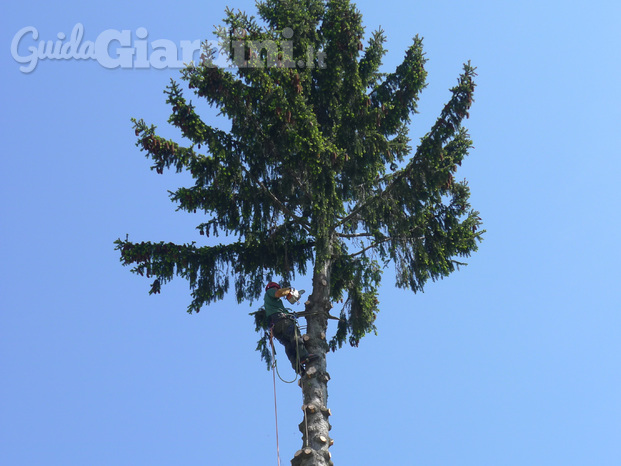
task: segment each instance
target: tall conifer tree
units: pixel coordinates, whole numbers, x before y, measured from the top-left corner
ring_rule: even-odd
[[[415,36],[400,65],[391,73],[381,73],[385,37],[382,30],[372,33],[364,46],[361,14],[349,0],[267,0],[257,3],[259,20],[238,11],[227,10],[223,25],[217,32],[236,69],[215,66],[215,51],[206,46],[201,61],[182,70],[181,76],[191,91],[217,109],[230,121],[230,131],[220,130],[201,119],[176,81],[165,90],[172,110],[169,122],[181,130],[187,145],[157,136],[155,127],[135,119],[136,142],[153,162],[152,169],[161,174],[165,168],[189,172],[196,184],[170,194],[171,199],[182,210],[201,213],[204,219],[197,227],[199,235],[227,234],[235,240],[213,246],[117,240],[123,265],[133,265],[132,272],[153,278],[150,293],[160,293],[160,287],[177,275],[188,280],[192,290],[188,313],[224,297],[232,283],[238,301],[259,299],[268,280],[292,281],[296,275],[312,274],[312,291],[306,303],[308,350],[318,355],[301,383],[306,420],[300,424],[304,444],[291,461],[296,465],[331,465],[326,354],[346,343],[356,346],[364,335],[375,330],[381,270],[388,264],[394,264],[397,286],[419,292],[427,281],[445,277],[461,265],[457,259],[474,252],[481,237],[480,218],[470,205],[466,181],[455,181],[454,174],[472,145],[463,124],[473,100],[475,70],[466,63],[448,102],[427,134],[412,148],[407,130],[427,77],[421,38]],[[326,339],[328,316],[333,304],[343,303],[335,336]]]

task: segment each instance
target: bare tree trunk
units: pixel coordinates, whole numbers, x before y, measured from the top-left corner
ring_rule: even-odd
[[[313,292],[305,309],[310,313],[307,317],[307,333],[304,337],[308,351],[319,357],[308,364],[305,376],[300,379],[300,384],[303,394],[303,407],[304,417],[299,426],[302,433],[303,447],[296,452],[291,462],[292,466],[333,466],[329,449],[333,442],[329,435],[331,427],[329,420],[331,413],[327,406],[328,395],[327,386],[330,377],[326,369],[326,353],[329,348],[326,340],[327,320],[327,315],[331,307],[329,294],[330,280],[329,273],[330,265],[327,261],[322,267],[316,268],[313,279]]]

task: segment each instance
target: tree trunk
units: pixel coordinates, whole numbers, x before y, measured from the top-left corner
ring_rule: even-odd
[[[309,352],[319,357],[308,364],[305,376],[300,379],[300,384],[303,394],[303,403],[302,408],[304,415],[303,419],[299,426],[302,433],[303,447],[296,452],[291,462],[292,466],[333,466],[329,449],[333,442],[329,435],[331,427],[329,421],[330,411],[327,407],[328,394],[327,389],[327,383],[330,377],[326,369],[326,353],[329,349],[326,341],[327,315],[331,307],[329,294],[330,286],[330,279],[329,274],[330,264],[326,262],[320,267],[316,268],[313,278],[313,290],[305,309],[311,314],[307,316],[307,327],[306,346]]]

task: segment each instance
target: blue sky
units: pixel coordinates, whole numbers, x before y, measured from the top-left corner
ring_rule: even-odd
[[[468,125],[476,147],[457,175],[469,179],[473,206],[480,211],[488,234],[467,267],[416,295],[395,289],[389,272],[384,277],[377,336],[366,337],[358,348],[345,348],[329,356],[329,406],[332,411],[333,460],[340,466],[388,464],[445,465],[621,465],[621,354],[619,302],[619,204],[621,72],[621,5],[617,2],[504,1],[364,2],[358,2],[368,32],[383,26],[388,38],[385,70],[395,68],[414,34],[423,35],[430,81],[412,124],[413,139],[425,133],[438,114],[466,60],[478,67],[476,99]],[[0,463],[10,465],[167,465],[171,464],[276,465],[272,378],[254,350],[257,338],[249,314],[257,304],[238,305],[230,296],[191,317],[184,312],[190,296],[186,282],[175,280],[155,296],[147,296],[149,282],[121,267],[112,241],[129,233],[132,240],[207,241],[194,230],[201,217],[176,212],[166,192],[189,182],[185,175],[156,175],[136,146],[130,119],[137,116],[159,126],[163,135],[177,135],[166,123],[168,111],[162,91],[177,70],[106,69],[93,61],[42,61],[32,73],[22,74],[9,49],[14,36],[22,27],[35,26],[44,41],[81,23],[90,41],[103,31],[148,29],[149,40],[213,39],[213,26],[220,23],[226,4],[254,12],[253,1],[213,2],[16,2],[3,7],[0,64],[3,70],[0,238],[0,366]],[[278,383],[280,450],[285,465],[300,445],[301,395],[297,386]],[[310,279],[300,278],[296,287],[310,289]]]

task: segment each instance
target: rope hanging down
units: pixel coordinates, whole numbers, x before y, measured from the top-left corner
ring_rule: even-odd
[[[276,387],[276,381],[275,376],[276,374],[274,369],[275,365],[272,366],[273,378],[274,396],[275,416],[276,434],[277,456],[277,462],[278,466],[281,466],[279,451],[279,444],[278,421],[277,404]],[[271,334],[270,336],[270,342],[271,340]],[[273,349],[273,344],[272,346],[272,351]]]
[[[279,450],[278,414],[277,409],[276,382],[276,375],[277,373],[280,380],[286,383],[292,383],[296,381],[298,377],[297,371],[294,380],[288,381],[283,379],[278,372],[275,348],[273,342],[273,325],[270,329],[269,337],[272,354],[273,389],[274,395],[275,417],[276,438],[277,454],[277,462],[278,466],[281,466]],[[306,412],[304,408],[304,417],[306,434],[305,435],[305,446],[308,446],[308,428]],[[300,365],[299,350],[296,343],[296,365],[299,369]],[[296,324],[296,326],[294,335],[297,343],[298,333]]]

